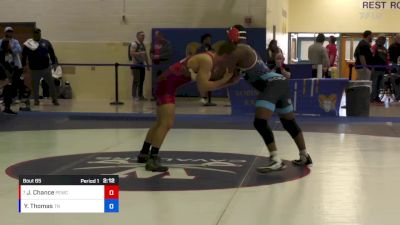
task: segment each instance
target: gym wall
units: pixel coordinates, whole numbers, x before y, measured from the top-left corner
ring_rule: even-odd
[[[0,22],[35,22],[42,30],[42,36],[52,42],[60,62],[69,63],[112,63],[116,62],[127,63],[127,43],[135,39],[136,31],[143,30],[147,36],[145,42],[148,49],[151,39],[150,34],[152,27],[179,28],[205,28],[211,27],[218,28],[227,27],[236,23],[243,23],[245,16],[251,15],[253,22],[251,26],[265,28],[266,24],[266,0],[260,0],[199,0],[195,1],[181,0],[49,0],[1,0]],[[84,99],[100,98],[110,100],[114,98],[114,75],[113,68],[98,67],[94,68],[86,67],[67,68],[65,79],[70,81],[73,88],[75,98]],[[129,99],[131,90],[131,72],[127,69],[120,69],[120,95],[122,99]],[[145,98],[150,96],[150,79],[146,79],[145,84]]]
[[[396,22],[400,20],[400,1],[376,1],[354,0],[289,0],[289,9],[290,13],[289,22],[289,32],[309,32],[316,33],[320,32],[353,33],[361,33],[365,30],[371,30],[376,33],[383,32],[399,32],[400,30]]]

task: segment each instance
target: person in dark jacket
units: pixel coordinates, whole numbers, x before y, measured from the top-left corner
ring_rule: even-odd
[[[10,114],[17,114],[11,110],[12,99],[16,96],[16,90],[14,85],[12,85],[12,78],[14,67],[14,63],[13,56],[9,40],[4,40],[1,42],[0,49],[0,85],[1,95],[3,99],[5,107],[6,108],[2,111],[5,113]]]
[[[379,95],[382,84],[383,79],[385,74],[387,70],[388,60],[388,51],[385,46],[386,41],[386,37],[384,35],[380,35],[377,39],[375,43],[376,44],[372,46],[372,52],[373,56],[372,61],[374,66],[375,66],[372,70],[371,76],[372,84],[371,98],[371,102],[378,103],[382,103],[379,97]]]
[[[31,76],[33,81],[34,103],[35,105],[39,105],[39,85],[42,77],[50,87],[50,92],[52,99],[52,103],[55,105],[59,105],[58,101],[55,87],[52,75],[51,68],[56,68],[58,62],[53,48],[51,43],[47,40],[42,38],[41,34],[41,30],[39,28],[35,28],[33,32],[33,38],[27,40],[24,44],[22,55],[22,64],[25,68],[27,58],[29,62],[29,68],[31,72]]]

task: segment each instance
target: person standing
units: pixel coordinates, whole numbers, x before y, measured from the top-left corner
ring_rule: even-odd
[[[400,60],[400,34],[396,34],[395,39],[395,41],[390,45],[388,51],[389,49],[389,54],[390,62],[395,65],[400,64],[398,63]]]
[[[392,87],[393,87],[396,100],[400,101],[400,74],[399,76],[400,70],[399,71],[400,61],[400,34],[396,34],[395,38],[395,42],[390,45],[389,47],[389,51],[390,61],[393,66],[392,68],[390,80]]]
[[[14,87],[10,81],[13,74],[14,67],[13,56],[9,40],[4,40],[1,42],[0,49],[0,90],[2,90],[2,95],[4,102],[4,104],[5,108],[3,112],[7,114],[17,114],[11,110],[11,106],[12,100],[15,97],[16,91]]]
[[[23,78],[22,75],[23,71],[21,61],[21,57],[22,49],[20,44],[18,40],[14,38],[14,29],[9,26],[4,29],[4,38],[0,40],[0,45],[1,45],[3,41],[8,41],[10,48],[12,56],[12,64],[13,66],[11,82],[13,86],[14,89],[16,89],[20,99],[23,97],[25,89],[23,82]]]
[[[41,31],[38,27],[33,30],[33,38],[28,40],[24,43],[24,47],[22,53],[22,66],[25,67],[28,59],[29,63],[29,68],[31,71],[31,76],[33,81],[34,103],[36,106],[39,105],[39,86],[41,78],[42,78],[46,81],[50,88],[50,94],[52,98],[52,103],[55,105],[59,105],[57,98],[56,91],[54,83],[50,66],[56,69],[58,62],[54,50],[51,43],[47,40],[42,38]]]
[[[382,103],[379,97],[379,94],[382,82],[386,71],[387,71],[388,59],[388,51],[385,46],[386,41],[386,37],[384,35],[380,35],[377,39],[375,44],[372,48],[373,56],[373,65],[375,66],[372,70],[371,77],[372,83],[371,102],[380,103]]]
[[[153,73],[152,82],[152,92],[154,96],[154,91],[156,84],[157,78],[169,67],[172,55],[172,47],[170,42],[165,38],[164,34],[157,30],[154,34],[155,34],[154,39],[151,44],[150,55],[152,62],[152,75]]]
[[[270,65],[269,64],[269,69],[273,72],[283,75],[286,79],[290,79],[291,75],[290,70],[290,68],[284,63],[285,59],[282,53],[278,53],[275,57],[275,61],[274,64]]]
[[[147,100],[143,96],[143,88],[145,77],[145,66],[149,72],[150,69],[148,59],[148,57],[144,43],[145,35],[143,31],[139,31],[136,35],[137,40],[130,44],[130,55],[132,59],[132,63],[131,70],[133,78],[132,89],[132,97],[138,101],[143,100]]]
[[[14,91],[8,79],[7,74],[8,73],[6,68],[1,64],[2,53],[0,50],[0,95],[0,99],[3,99],[4,104],[5,108],[4,107],[3,113],[7,114],[16,115],[17,113],[11,110],[11,106],[12,100],[14,96]]]
[[[357,73],[357,80],[371,80],[371,69],[368,67],[373,64],[373,57],[371,49],[372,37],[372,32],[368,30],[365,30],[363,34],[363,38],[358,44],[356,48],[354,53],[354,57],[356,58],[355,68]]]
[[[337,54],[336,37],[332,35],[329,38],[329,43],[326,47],[328,54],[329,61],[329,65],[330,67],[334,67],[336,62]]]
[[[148,171],[159,172],[164,172],[168,171],[168,167],[161,165],[161,159],[159,156],[159,151],[164,140],[167,134],[172,127],[175,117],[176,92],[178,88],[193,81],[196,81],[199,92],[205,93],[210,90],[214,90],[222,88],[229,84],[233,75],[226,66],[230,62],[231,56],[227,54],[218,55],[211,52],[207,52],[203,54],[197,54],[185,58],[177,62],[172,65],[158,77],[156,89],[155,93],[157,102],[157,121],[148,131],[141,150],[137,158],[137,162],[142,163],[146,163],[145,169]],[[220,77],[222,79],[215,80]]]
[[[273,65],[275,63],[275,59],[277,54],[281,53],[283,54],[282,50],[278,47],[278,45],[277,40],[273,39],[274,40],[271,40],[268,46],[267,50],[267,54],[266,59],[268,66]]]
[[[234,49],[231,54],[234,56],[229,62],[239,68],[245,80],[259,92],[255,104],[255,115],[253,123],[254,127],[263,139],[265,144],[268,149],[270,156],[270,161],[265,165],[257,168],[257,172],[264,173],[285,169],[286,165],[278,154],[278,149],[276,145],[273,132],[268,122],[276,111],[283,127],[290,135],[296,144],[299,151],[299,158],[292,161],[293,164],[299,166],[309,166],[313,164],[310,154],[308,153],[302,131],[296,121],[291,100],[289,81],[284,74],[272,72],[262,60],[251,46],[244,44],[240,44],[238,37],[238,31],[244,30],[244,28],[231,27],[228,32],[229,42],[225,43],[225,49]],[[222,46],[216,54],[220,54],[224,52],[224,48]]]
[[[11,50],[13,55],[13,60],[14,66],[21,70],[22,68],[22,67],[20,56],[21,52],[22,54],[22,49],[20,44],[18,40],[13,37],[14,31],[15,30],[11,27],[6,27],[4,30],[4,38],[2,39],[0,39],[0,46],[3,40],[8,40],[10,45]]]
[[[329,66],[329,61],[328,54],[326,48],[323,47],[323,43],[325,42],[325,35],[321,33],[319,33],[316,38],[315,43],[311,45],[308,49],[308,60],[309,58],[311,65],[312,63],[312,78],[316,78],[318,74],[318,66],[322,64],[322,72],[325,78],[326,76],[327,78],[327,74]]]

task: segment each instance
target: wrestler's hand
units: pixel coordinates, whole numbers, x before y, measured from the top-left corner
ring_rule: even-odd
[[[233,76],[232,77],[229,81],[228,83],[231,84],[237,84],[240,80],[242,76],[238,74],[236,74]]]
[[[233,74],[234,73],[230,71],[229,68],[226,68],[226,70],[224,74],[222,79],[226,82],[227,82],[232,78]]]

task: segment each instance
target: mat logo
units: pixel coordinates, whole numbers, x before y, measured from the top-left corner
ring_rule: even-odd
[[[88,170],[109,169],[112,167],[121,171],[110,175],[117,175],[121,178],[126,178],[129,176],[135,176],[139,179],[149,179],[158,176],[162,179],[195,179],[195,176],[191,176],[187,173],[188,169],[195,170],[211,171],[215,172],[231,174],[235,174],[237,173],[229,168],[235,168],[242,167],[248,161],[240,159],[226,160],[228,159],[209,159],[165,158],[161,161],[170,168],[168,173],[161,173],[146,171],[143,164],[135,163],[135,159],[128,157],[124,158],[118,157],[96,157],[95,160],[86,162],[89,166],[77,168],[73,170]]]
[[[60,174],[71,175],[95,175],[97,174],[118,175],[120,179],[120,190],[129,191],[167,191],[190,190],[204,190],[228,188],[246,187],[273,184],[292,180],[306,176],[309,172],[308,168],[291,166],[291,163],[286,161],[288,168],[285,170],[264,175],[256,172],[256,167],[269,163],[269,158],[260,156],[240,154],[212,152],[172,151],[163,151],[161,155],[163,158],[162,163],[169,167],[169,171],[165,173],[157,173],[144,170],[145,165],[136,162],[136,157],[137,153],[128,152],[118,152],[96,153],[63,156],[39,159],[23,162],[9,167],[5,172],[10,176],[16,178],[21,174],[36,174],[45,175],[49,174],[56,175]]]
[[[328,96],[323,95],[319,95],[319,104],[320,108],[321,108],[326,112],[334,111],[336,106],[337,96],[334,94],[332,94]]]

